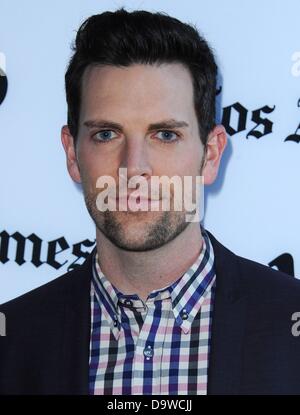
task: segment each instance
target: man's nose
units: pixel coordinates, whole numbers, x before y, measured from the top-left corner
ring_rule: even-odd
[[[127,175],[128,179],[134,176],[143,176],[148,180],[152,174],[152,169],[150,163],[146,146],[146,144],[143,139],[139,138],[135,138],[131,140],[128,140],[124,149],[121,165],[120,167],[127,168]]]

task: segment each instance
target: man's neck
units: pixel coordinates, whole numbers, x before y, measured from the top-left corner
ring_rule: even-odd
[[[199,255],[203,245],[203,241],[200,228],[199,223],[190,223],[184,231],[173,240],[158,249],[142,252],[127,251],[117,247],[109,240],[97,229],[96,233],[98,257],[101,269],[106,278],[119,290],[124,294],[138,294],[141,299],[146,300],[151,291],[163,288],[171,284],[181,277],[195,261]]]

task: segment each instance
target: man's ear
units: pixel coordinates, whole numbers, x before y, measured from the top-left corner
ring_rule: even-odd
[[[204,176],[204,184],[207,185],[212,184],[215,180],[217,176],[222,155],[227,143],[227,137],[225,128],[221,125],[217,125],[210,133],[207,140],[205,158],[201,174]]]
[[[73,180],[78,183],[81,183],[81,179],[80,174],[78,163],[76,155],[74,138],[73,138],[67,125],[66,125],[62,127],[61,132],[61,140],[66,154],[67,168],[70,175]]]

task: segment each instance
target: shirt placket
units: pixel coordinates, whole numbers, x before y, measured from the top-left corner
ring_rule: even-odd
[[[166,332],[167,325],[166,318],[169,314],[169,310],[171,307],[171,301],[169,297],[168,299],[156,301],[153,299],[148,299],[146,303],[147,307],[143,325],[137,339],[135,350],[133,365],[133,369],[132,388],[133,394],[159,394],[161,387],[160,383],[161,379],[162,355]]]

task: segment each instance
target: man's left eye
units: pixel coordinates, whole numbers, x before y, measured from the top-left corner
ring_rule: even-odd
[[[162,130],[164,131],[159,131],[157,135],[159,139],[166,142],[175,141],[178,137],[178,136],[175,132],[166,130]]]

